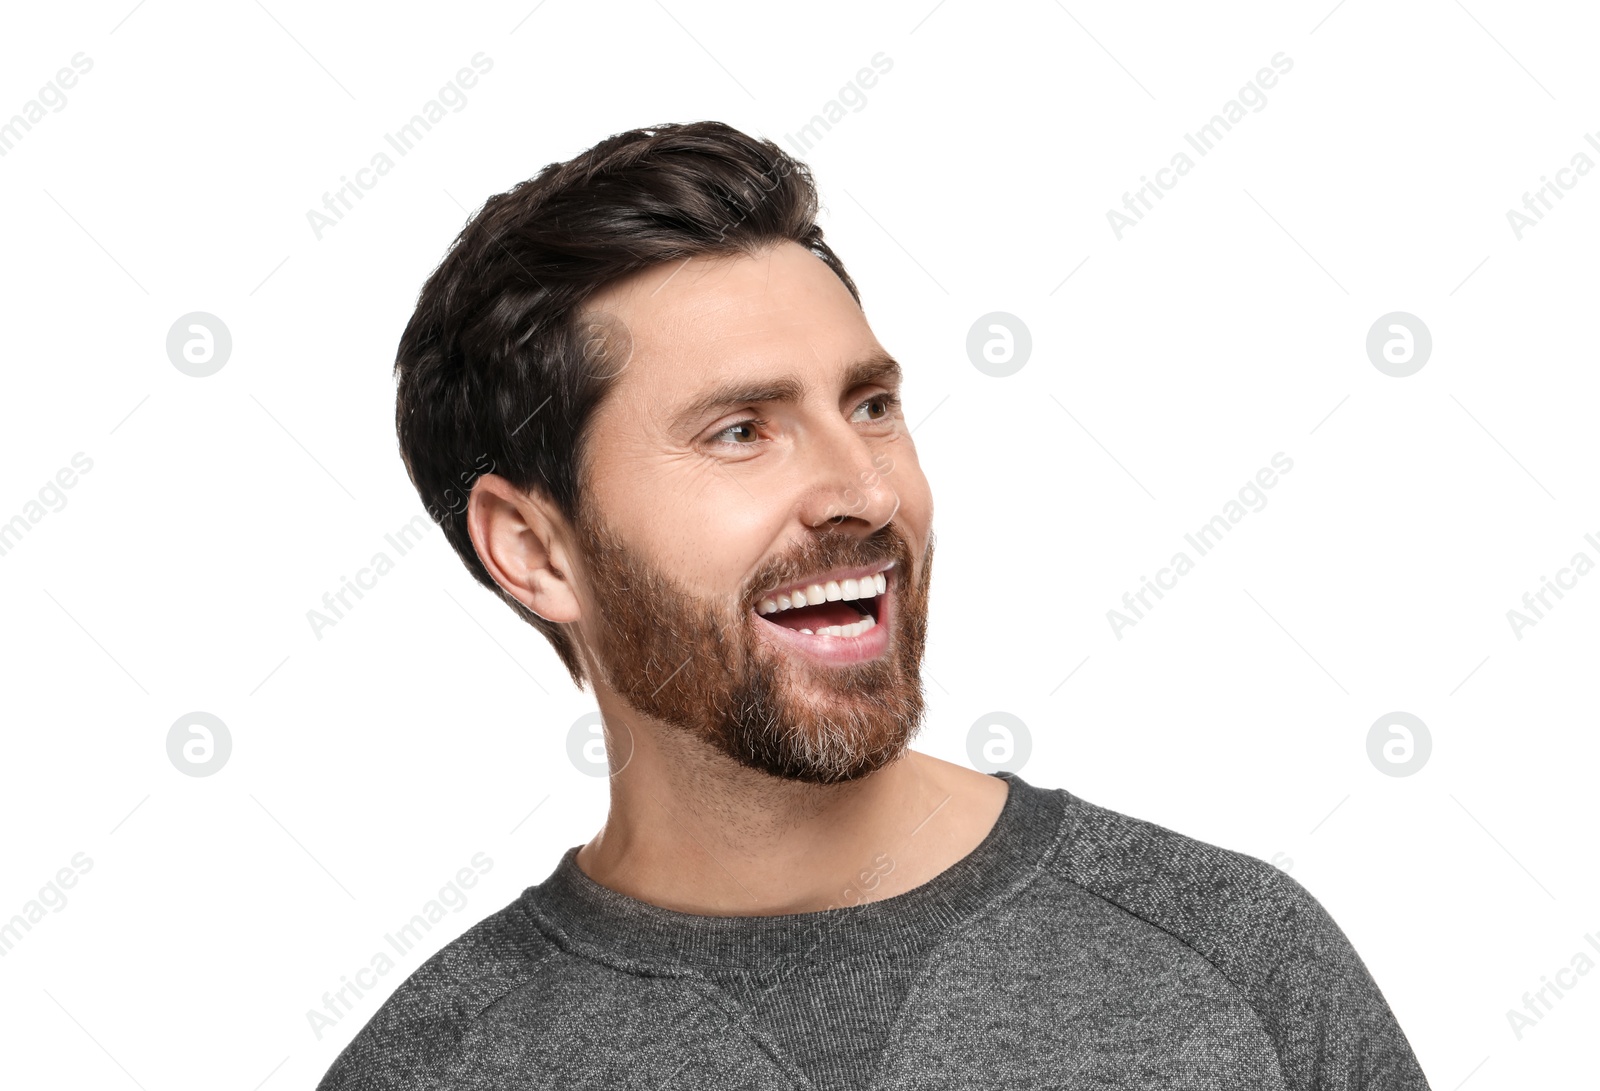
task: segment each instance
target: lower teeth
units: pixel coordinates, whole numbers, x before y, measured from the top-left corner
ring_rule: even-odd
[[[844,637],[852,637],[857,636],[875,627],[876,621],[871,615],[863,617],[859,622],[844,626],[828,626],[815,630],[804,628],[797,631],[805,634]]]

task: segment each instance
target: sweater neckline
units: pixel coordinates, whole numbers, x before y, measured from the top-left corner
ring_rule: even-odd
[[[1009,792],[996,821],[974,850],[926,882],[900,894],[875,901],[810,912],[764,916],[707,916],[666,909],[607,888],[585,874],[575,861],[581,845],[568,848],[546,881],[523,892],[522,906],[552,939],[577,953],[638,972],[671,973],[682,968],[762,968],[781,960],[816,961],[915,946],[976,914],[991,902],[1005,897],[1029,881],[1064,833],[1066,794],[1031,785],[1014,772],[990,773],[1008,782]]]

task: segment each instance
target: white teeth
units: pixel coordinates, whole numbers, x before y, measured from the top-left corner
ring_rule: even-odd
[[[758,604],[757,613],[766,615],[800,607],[834,601],[868,599],[887,593],[887,580],[885,574],[880,572],[872,576],[812,584],[802,589],[764,598]]]
[[[861,635],[876,625],[876,619],[870,617],[863,617],[860,621],[844,626],[826,626],[817,630],[803,629],[798,631],[808,634],[850,638]]]

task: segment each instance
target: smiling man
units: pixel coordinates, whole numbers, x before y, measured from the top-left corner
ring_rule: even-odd
[[[426,284],[398,351],[397,429],[410,478],[471,572],[549,640],[578,687],[591,687],[603,719],[611,778],[606,824],[520,897],[436,953],[393,994],[327,1072],[324,1091],[431,1088],[1018,1088],[1425,1089],[1404,1034],[1349,941],[1308,892],[1273,867],[1004,773],[987,775],[908,749],[925,716],[921,684],[934,544],[932,498],[900,406],[904,371],[871,330],[854,284],[816,226],[817,198],[808,171],[773,144],[708,121],[624,132],[488,201]]]

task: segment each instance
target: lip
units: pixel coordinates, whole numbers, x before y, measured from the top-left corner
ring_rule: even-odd
[[[752,608],[750,614],[758,631],[784,648],[798,652],[807,658],[825,665],[844,665],[871,660],[883,654],[889,646],[889,629],[894,620],[895,603],[898,587],[890,565],[889,569],[869,567],[847,574],[846,578],[857,578],[881,571],[886,573],[887,583],[885,592],[875,597],[877,605],[876,622],[872,628],[857,636],[847,637],[807,634],[785,628],[769,621]]]

